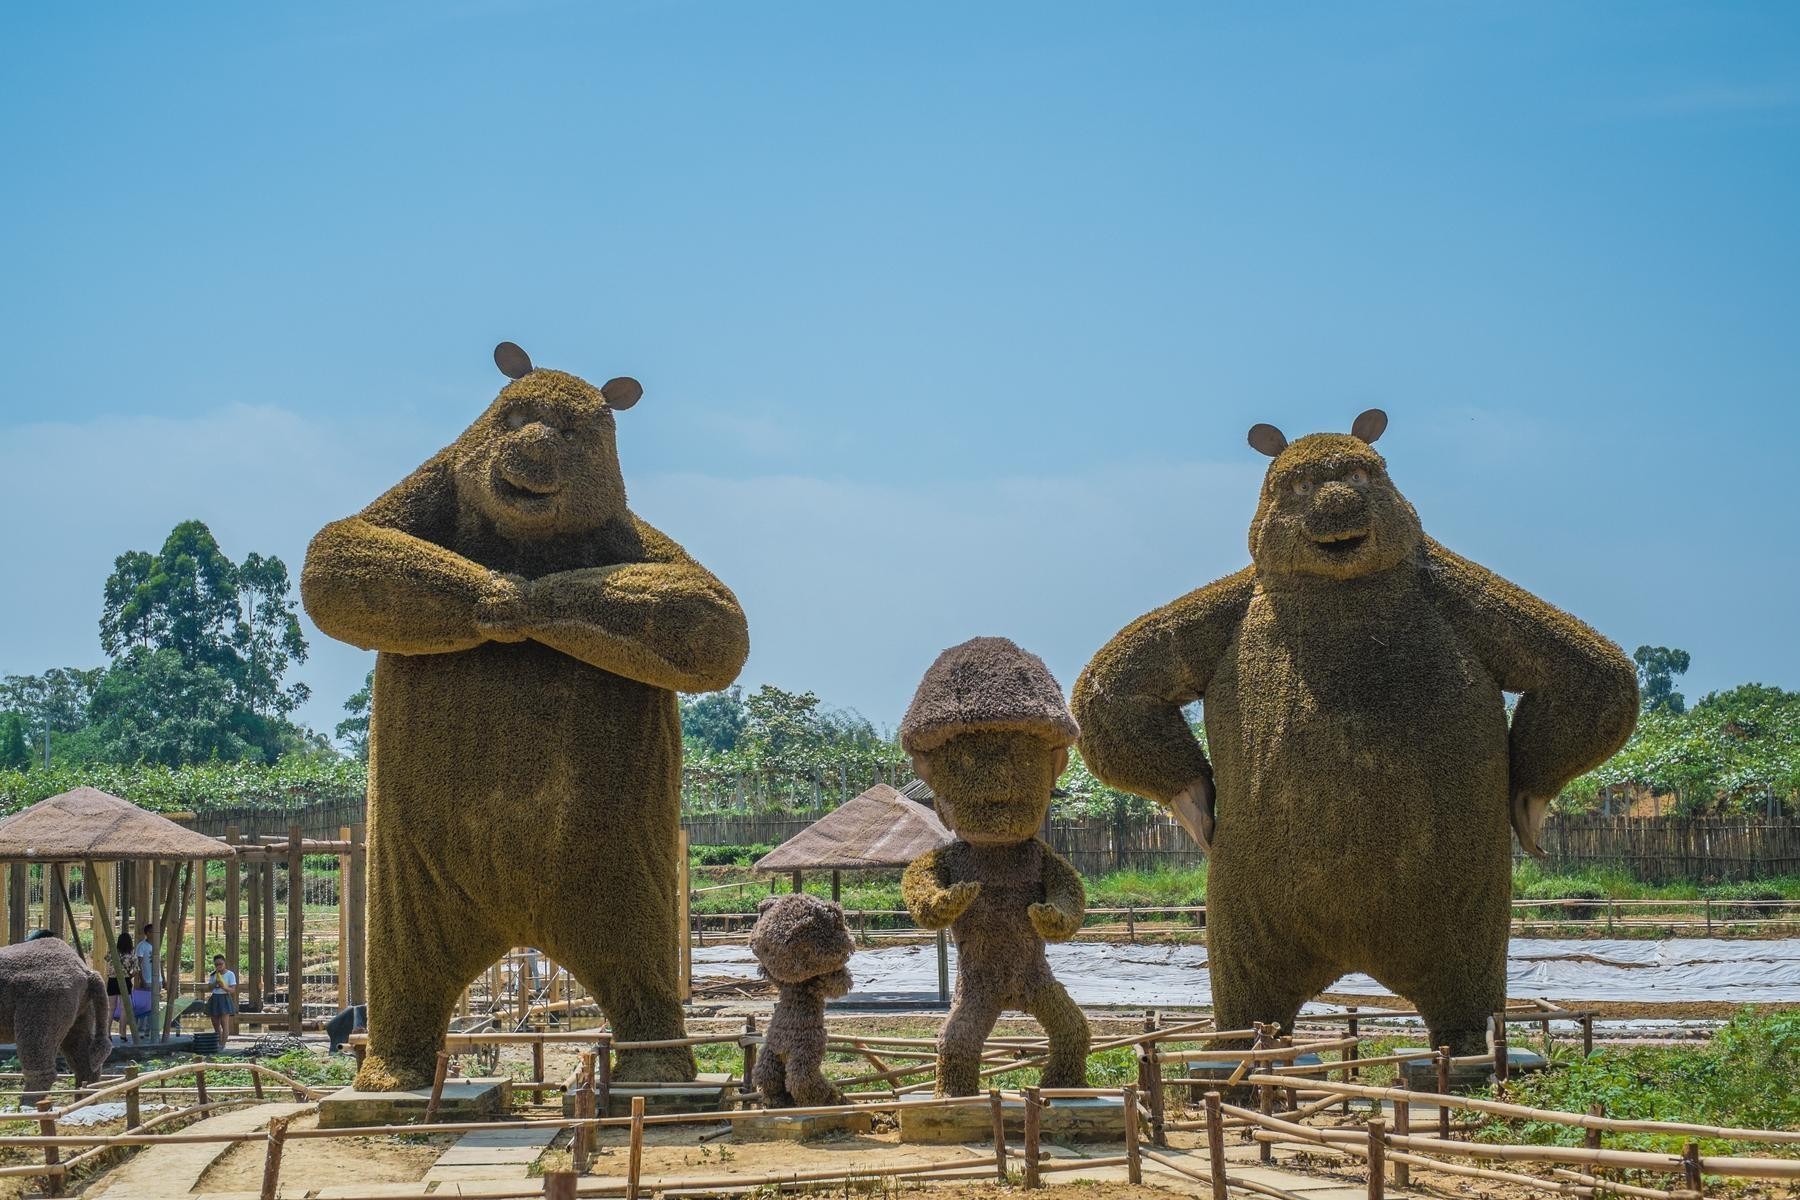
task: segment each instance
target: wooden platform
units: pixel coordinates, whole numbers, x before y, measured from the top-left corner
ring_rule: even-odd
[[[1124,1110],[1121,1100],[1109,1097],[1058,1099],[1048,1101],[1040,1115],[1040,1135],[1050,1141],[1122,1141],[1124,1137]],[[993,1143],[992,1111],[986,1104],[969,1106],[901,1108],[900,1113],[900,1142],[907,1144]],[[1012,1101],[1003,1103],[1003,1119],[1008,1136],[1023,1134],[1023,1102]]]
[[[423,1123],[430,1101],[430,1088],[397,1091],[365,1092],[345,1088],[319,1101],[319,1127],[330,1128]],[[447,1081],[443,1088],[437,1119],[444,1122],[489,1120],[506,1116],[510,1109],[512,1081],[509,1077],[475,1077]]]
[[[611,1117],[630,1116],[632,1096],[644,1096],[646,1113],[709,1112],[724,1110],[731,1106],[731,1076],[721,1073],[700,1073],[691,1084],[676,1087],[668,1084],[644,1085],[615,1082],[611,1084],[607,1111],[601,1115]],[[566,1091],[562,1099],[562,1111],[565,1116],[574,1116],[574,1094]]]
[[[1414,1090],[1436,1092],[1438,1087],[1437,1067],[1430,1050],[1414,1047],[1403,1047],[1392,1052],[1398,1054],[1412,1053],[1415,1049],[1422,1056],[1419,1060],[1400,1063],[1400,1070],[1406,1086]],[[1483,1062],[1452,1066],[1449,1081],[1450,1092],[1462,1093],[1486,1086],[1493,1079],[1493,1067],[1491,1058]],[[1549,1064],[1542,1055],[1525,1048],[1508,1045],[1508,1069],[1511,1076],[1542,1072]]]
[[[732,1138],[738,1141],[809,1141],[831,1137],[870,1133],[873,1120],[869,1113],[837,1114],[812,1114],[790,1115],[776,1109],[757,1116],[737,1119],[732,1124]]]

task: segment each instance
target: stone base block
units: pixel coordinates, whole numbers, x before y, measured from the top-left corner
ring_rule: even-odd
[[[732,1096],[730,1076],[722,1073],[700,1073],[692,1083],[678,1086],[663,1084],[652,1086],[616,1082],[611,1085],[607,1112],[601,1115],[610,1117],[629,1116],[631,1111],[631,1097],[639,1095],[644,1096],[646,1113],[708,1112],[721,1111],[730,1107]],[[574,1116],[574,1097],[572,1092],[565,1092],[562,1102],[564,1116]]]
[[[396,1091],[366,1092],[345,1088],[321,1100],[318,1105],[319,1125],[325,1128],[334,1128],[423,1123],[430,1101],[430,1088]],[[510,1111],[512,1080],[504,1077],[476,1077],[446,1081],[442,1092],[437,1119],[442,1122],[485,1121],[504,1116]]]
[[[831,1137],[870,1133],[873,1121],[868,1113],[792,1115],[773,1110],[752,1117],[740,1118],[732,1122],[732,1138],[738,1141],[808,1141]]]
[[[1416,1049],[1423,1057],[1419,1060],[1400,1063],[1400,1071],[1408,1088],[1436,1093],[1438,1084],[1436,1064],[1429,1050],[1418,1048],[1400,1048],[1393,1053],[1409,1053]],[[1493,1064],[1491,1057],[1483,1062],[1451,1066],[1449,1085],[1451,1093],[1465,1093],[1487,1085],[1493,1077]],[[1508,1045],[1508,1069],[1511,1076],[1539,1072],[1547,1068],[1547,1061],[1542,1055],[1525,1048]]]
[[[1042,1139],[1082,1142],[1101,1141],[1124,1141],[1124,1106],[1118,1098],[1100,1097],[1049,1100],[1039,1118]],[[900,1142],[916,1144],[993,1143],[991,1108],[985,1103],[961,1106],[905,1108],[900,1109]],[[1023,1102],[1004,1102],[1003,1118],[1008,1136],[1023,1136]]]

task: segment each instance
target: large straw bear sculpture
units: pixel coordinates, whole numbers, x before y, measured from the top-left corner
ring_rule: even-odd
[[[1037,1018],[1048,1035],[1050,1054],[1041,1078],[1044,1087],[1084,1087],[1089,1033],[1086,1018],[1049,970],[1044,942],[1068,940],[1079,930],[1086,909],[1083,879],[1068,862],[1037,837],[1078,730],[1058,686],[1043,662],[1005,638],[978,638],[944,651],[928,670],[900,726],[900,739],[918,775],[935,791],[939,817],[957,840],[912,861],[902,877],[903,900],[920,927],[951,930],[958,952],[957,980],[950,1014],[939,1040],[936,1091],[942,1097],[977,1093],[983,1044],[1004,1009],[1022,1010]]]
[[[1210,843],[1208,948],[1216,1019],[1222,1030],[1275,1021],[1290,1029],[1302,1004],[1346,972],[1364,971],[1420,1008],[1435,1044],[1479,1054],[1491,1014],[1503,1006],[1511,878],[1510,825],[1533,854],[1546,806],[1568,781],[1611,756],[1633,730],[1638,704],[1633,665],[1616,646],[1579,621],[1429,539],[1372,446],[1388,419],[1372,409],[1357,418],[1351,435],[1315,434],[1290,443],[1271,425],[1253,427],[1250,445],[1272,457],[1249,536],[1253,565],[1132,622],[1094,657],[1073,691],[1084,759],[1100,779],[1169,805],[1202,845]],[[1182,716],[1182,706],[1202,698],[1210,762]],[[1520,695],[1509,725],[1504,693]]]
[[[778,998],[766,1032],[763,1055],[756,1060],[752,1083],[768,1108],[842,1104],[843,1093],[825,1077],[823,1066],[827,1040],[825,1002],[849,994],[853,982],[846,965],[855,949],[840,906],[800,892],[766,897],[758,905],[759,916],[750,936],[750,948],[765,976],[778,984]]]
[[[370,735],[369,1051],[355,1083],[363,1091],[427,1085],[459,992],[512,945],[536,946],[569,969],[598,1000],[620,1041],[676,1039],[685,1031],[678,994],[676,865],[681,744],[676,692],[716,690],[733,680],[748,654],[746,622],[734,595],[671,540],[629,512],[615,448],[615,413],[636,404],[642,388],[624,377],[598,388],[568,373],[533,368],[522,349],[504,342],[494,356],[511,383],[458,439],[356,516],[328,525],[311,543],[302,577],[303,600],[312,619],[329,635],[377,652]],[[690,1050],[622,1051],[616,1076],[630,1081],[692,1078]]]

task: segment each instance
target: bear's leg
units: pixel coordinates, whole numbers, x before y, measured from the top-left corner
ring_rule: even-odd
[[[1426,1021],[1430,1047],[1449,1045],[1456,1056],[1486,1054],[1492,1015],[1505,1007],[1505,941],[1496,937],[1477,937],[1472,932],[1461,940],[1446,938],[1436,943],[1442,957],[1432,962],[1418,965],[1416,969],[1371,972],[1383,985],[1412,1002]]]
[[[686,1037],[684,1016],[672,975],[666,981],[662,970],[644,970],[644,964],[660,957],[653,947],[629,947],[634,953],[641,949],[643,962],[626,962],[619,957],[620,946],[597,932],[589,936],[545,941],[545,949],[590,991],[609,1020],[615,1042],[676,1040]],[[620,1050],[613,1078],[621,1082],[677,1082],[695,1079],[698,1068],[691,1047]],[[669,966],[673,968],[673,954],[668,954]]]
[[[827,1079],[822,1068],[827,1037],[821,1016],[817,1023],[808,1022],[791,1040],[784,1053],[787,1091],[798,1106],[824,1106],[841,1104],[845,1100],[840,1090]]]
[[[755,1065],[752,1083],[760,1095],[764,1108],[784,1108],[793,1106],[794,1098],[786,1089],[786,1075],[781,1053],[765,1046]]]
[[[1086,1088],[1086,1067],[1090,1036],[1089,1026],[1082,1012],[1058,981],[1051,978],[1037,988],[1025,1009],[1040,1022],[1048,1036],[1050,1055],[1042,1073],[1040,1086],[1047,1088]]]
[[[980,983],[965,972],[959,976],[957,994],[938,1043],[936,1096],[975,1095],[980,1089],[980,1059],[985,1041],[1004,1007],[1000,1000],[984,993]]]
[[[417,891],[371,905],[367,943],[369,1006],[368,1051],[352,1085],[359,1091],[409,1090],[429,1086],[456,1002],[464,988],[509,948],[510,938],[479,921],[473,904],[454,904],[440,888],[420,879]]]
[[[1211,977],[1214,1024],[1220,1030],[1250,1029],[1256,1023],[1278,1023],[1284,1033],[1291,1033],[1300,1008],[1342,973],[1339,966],[1303,949],[1293,941],[1270,940],[1267,945],[1249,945],[1229,937],[1216,937],[1217,922],[1209,932],[1208,963]],[[1219,1048],[1242,1048],[1250,1045],[1250,1038],[1214,1043]]]

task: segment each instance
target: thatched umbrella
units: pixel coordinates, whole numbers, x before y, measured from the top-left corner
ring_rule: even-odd
[[[759,872],[790,872],[794,891],[801,891],[804,871],[829,869],[832,874],[832,898],[841,898],[841,871],[902,868],[921,855],[950,844],[954,839],[929,805],[909,798],[886,783],[878,783],[775,848],[754,865]],[[940,999],[948,999],[948,958],[945,934],[938,930],[939,978]]]
[[[44,873],[46,908],[59,899],[78,952],[81,948],[63,866],[81,864],[96,924],[96,960],[104,951],[120,984],[121,1004],[134,1040],[139,1036],[131,1017],[125,965],[117,950],[111,914],[100,890],[100,863],[169,864],[168,883],[160,907],[166,965],[162,977],[169,1000],[159,1022],[153,1007],[151,1025],[167,1037],[181,983],[180,958],[195,861],[233,858],[234,848],[96,788],[83,787],[51,797],[0,821],[0,861],[17,869],[38,863],[52,866]]]

